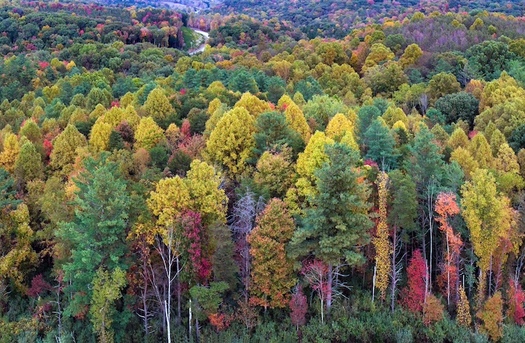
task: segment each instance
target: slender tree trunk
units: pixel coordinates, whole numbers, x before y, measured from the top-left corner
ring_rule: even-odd
[[[196,325],[195,323],[196,333],[196,342],[199,343],[200,341],[200,326],[198,318],[195,319]]]
[[[166,326],[167,334],[167,342],[170,343],[171,343],[171,332],[169,310],[169,306],[167,301],[166,300],[164,309],[165,313]]]
[[[447,257],[446,256],[447,263],[447,288],[447,304],[449,308],[450,306],[450,250],[449,246],[448,231],[446,234],[446,239]]]
[[[429,225],[430,237],[430,250],[429,261],[428,282],[428,287],[427,292],[430,292],[432,285],[433,260],[433,204],[433,188],[431,188],[432,190],[428,192],[427,198],[428,214]],[[425,294],[425,302],[426,300],[426,292]]]
[[[147,289],[148,291],[147,284],[148,286],[147,280],[144,284],[144,288],[142,296],[143,308],[144,316],[143,321],[144,329],[144,333],[145,337],[144,338],[146,342],[149,335],[148,318],[148,317],[147,296]]]
[[[63,329],[62,320],[61,295],[60,297],[62,280],[59,279],[61,278],[57,278],[59,283],[57,287],[56,286],[57,290],[56,294],[57,296],[57,302],[56,300],[57,306],[57,312],[56,310],[58,324],[57,329],[58,336],[57,338],[57,342],[60,343],[62,342],[62,333]]]
[[[330,263],[328,266],[328,271],[327,290],[326,298],[327,316],[329,316],[332,305],[332,287],[334,279],[333,268],[333,267]]]
[[[491,296],[492,292],[492,275],[493,263],[493,259],[491,255],[490,262],[489,272],[488,281],[488,296]]]
[[[391,289],[391,312],[394,312],[395,308],[396,293],[397,281],[397,263],[396,259],[397,241],[397,228],[394,227],[393,234],[393,251],[391,260],[392,268]]]
[[[398,238],[398,231],[397,233],[398,228],[394,226],[392,241],[393,245],[392,258],[391,281],[391,302],[390,306],[392,312],[394,312],[396,299],[397,287],[401,271],[401,261],[398,261],[398,254],[402,251],[402,246],[401,242]],[[406,251],[405,254],[406,257]]]
[[[172,255],[171,246],[171,236],[170,239],[170,243],[168,249],[168,262],[169,260],[168,267],[168,290],[166,295],[165,306],[166,327],[167,329],[167,343],[171,343],[171,324],[170,326],[171,320],[171,284],[172,278],[171,273],[172,275],[171,264],[171,253]]]
[[[376,280],[377,264],[377,262],[375,266],[374,267],[373,276],[373,280],[372,297],[372,303],[374,303],[375,297]]]
[[[177,256],[176,260],[177,276],[176,283],[177,281],[177,326],[180,326],[181,322],[181,291],[180,272],[180,260],[178,256]]]
[[[321,294],[323,292],[318,293],[320,294],[320,306],[321,319],[321,323],[324,324],[324,298]]]
[[[189,333],[189,341],[191,342],[193,341],[192,336],[192,301],[190,298],[189,303],[189,309],[188,307],[189,315],[188,327]]]
[[[425,287],[424,302],[426,302],[426,296],[428,288],[428,280],[429,282],[428,275],[428,266],[425,260],[425,273],[426,271],[425,280]],[[426,231],[425,234],[423,236],[423,256],[426,256]]]

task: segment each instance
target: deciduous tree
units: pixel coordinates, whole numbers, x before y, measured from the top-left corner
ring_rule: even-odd
[[[50,166],[54,169],[58,171],[61,176],[67,176],[73,169],[73,165],[77,156],[76,149],[78,148],[85,147],[87,144],[86,138],[72,125],[68,125],[64,130],[64,131],[53,140],[53,149],[50,156]]]
[[[512,213],[509,199],[497,191],[496,182],[494,176],[488,171],[484,169],[477,169],[472,176],[472,180],[465,183],[461,189],[461,205],[463,209],[462,215],[469,229],[474,251],[479,259],[478,265],[481,269],[479,287],[479,292],[480,300],[485,296],[486,284],[486,273],[490,270],[491,262],[493,256],[500,243],[500,239],[509,233],[512,223]]]
[[[472,321],[470,310],[470,305],[463,286],[459,286],[459,300],[457,306],[457,311],[456,320],[457,324],[461,326],[466,328],[470,328]]]
[[[125,272],[117,267],[111,274],[101,268],[98,269],[93,284],[93,297],[91,304],[90,312],[94,330],[97,334],[101,343],[110,343],[114,342],[114,333],[111,327],[113,320],[114,302],[121,297],[121,291],[126,283]]]
[[[375,250],[376,255],[375,259],[376,263],[376,273],[375,286],[379,289],[382,301],[386,298],[386,293],[389,283],[389,277],[391,269],[390,258],[390,254],[393,252],[389,238],[389,229],[387,220],[388,216],[387,211],[388,189],[387,185],[388,181],[388,175],[383,172],[379,174],[377,181],[378,193],[378,206],[379,216],[376,228],[376,232],[372,240]]]
[[[503,334],[503,303],[502,296],[500,292],[496,292],[493,296],[488,299],[483,305],[482,309],[475,316],[482,321],[481,331],[485,333],[489,336],[491,340],[495,341],[499,341]]]
[[[456,202],[456,198],[454,194],[450,193],[441,193],[437,196],[435,210],[438,215],[436,219],[440,226],[439,228],[445,235],[446,248],[443,271],[440,278],[445,280],[446,284],[446,288],[447,304],[450,305],[451,301],[455,302],[458,297],[456,284],[457,285],[459,281],[459,261],[461,250],[463,243],[459,234],[455,233],[452,227],[449,223],[450,217],[454,216],[460,213],[459,207]]]
[[[421,313],[426,302],[427,294],[427,283],[428,273],[426,261],[422,255],[420,250],[415,250],[409,262],[407,269],[407,286],[403,290],[401,297],[403,305],[412,312],[417,313]]]
[[[159,88],[154,88],[148,95],[147,99],[144,104],[144,108],[150,117],[157,121],[163,121],[167,119],[171,115],[175,114],[174,110],[166,96],[163,89]]]
[[[285,308],[288,302],[290,290],[296,282],[293,277],[293,263],[286,255],[286,246],[292,237],[295,229],[295,224],[286,207],[285,203],[278,199],[274,198],[267,205],[264,211],[257,216],[255,229],[251,231],[247,239],[250,246],[250,254],[252,258],[250,297],[250,302],[265,308]]]
[[[152,117],[145,117],[140,120],[137,129],[135,133],[136,146],[139,148],[151,149],[164,140],[164,131],[157,124]]]
[[[220,119],[215,128],[211,133],[206,145],[207,153],[211,160],[220,164],[227,170],[230,177],[237,178],[249,169],[247,162],[252,156],[255,143],[253,135],[255,132],[255,119],[247,110],[242,107],[238,107],[228,112]]]

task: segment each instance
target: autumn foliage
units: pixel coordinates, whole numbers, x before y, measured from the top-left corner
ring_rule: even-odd
[[[509,286],[508,297],[508,316],[513,319],[514,322],[518,325],[524,325],[525,311],[524,307],[525,303],[525,293],[521,287],[520,283],[513,282],[511,281]]]
[[[251,273],[252,281],[250,291],[250,302],[255,305],[272,308],[281,308],[286,307],[289,300],[290,292],[291,287],[296,283],[292,275],[293,266],[290,260],[286,255],[285,246],[292,237],[295,225],[293,220],[287,210],[285,203],[278,199],[272,199],[267,205],[264,211],[257,217],[256,222],[257,225],[247,238],[250,245],[250,254],[252,258],[252,269]]]
[[[457,285],[459,281],[459,261],[461,250],[463,243],[459,234],[456,234],[449,222],[450,218],[460,213],[460,209],[456,202],[456,195],[449,193],[440,193],[437,198],[436,203],[435,210],[438,215],[436,219],[440,226],[440,230],[445,234],[446,245],[445,258],[443,263],[442,272],[439,277],[439,281],[442,286],[443,292],[446,296],[449,303],[450,301],[455,302],[457,298]]]
[[[427,268],[426,261],[422,255],[420,249],[413,252],[407,268],[407,286],[402,290],[401,299],[403,305],[412,312],[417,313],[422,313],[426,298],[427,272]]]
[[[378,177],[379,214],[379,219],[376,228],[376,233],[373,242],[376,253],[376,287],[381,291],[381,299],[384,301],[389,282],[389,276],[391,268],[390,260],[390,256],[392,248],[389,239],[389,230],[387,222],[387,187],[388,177],[386,173],[381,173]]]
[[[133,342],[220,342],[224,341],[319,342],[446,342],[476,340],[511,341],[525,323],[524,263],[525,259],[525,44],[522,0],[491,1],[251,0],[177,1],[175,10],[166,2],[103,0],[104,4],[26,0],[4,2],[0,10],[0,195],[0,342]]]
[[[498,341],[502,337],[503,331],[503,301],[502,296],[500,292],[496,292],[493,296],[488,299],[483,305],[482,309],[475,316],[480,319],[482,323],[481,330],[487,334],[493,341]]]
[[[289,303],[290,311],[291,309],[290,315],[292,323],[297,327],[301,326],[306,324],[306,316],[308,309],[308,305],[306,297],[303,292],[301,288],[298,288],[296,292],[293,293],[290,299]]]
[[[470,327],[472,322],[472,318],[470,312],[470,305],[464,289],[461,285],[459,291],[459,299],[457,305],[457,309],[456,322],[461,326],[466,328]]]

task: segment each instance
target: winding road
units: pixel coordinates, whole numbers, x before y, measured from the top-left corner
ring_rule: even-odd
[[[208,40],[209,36],[208,32],[206,32],[193,28],[191,28],[194,32],[203,36],[204,36],[204,43],[202,44],[197,48],[193,50],[189,51],[189,56],[194,55],[200,53],[201,53],[205,50],[206,44]]]

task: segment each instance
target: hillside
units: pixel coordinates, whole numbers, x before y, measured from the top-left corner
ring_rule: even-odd
[[[0,343],[35,342],[523,342],[525,335],[524,250],[525,211],[525,18],[520,16],[519,2],[457,1],[408,2],[312,1],[226,1],[215,10],[192,12],[149,7],[31,1],[6,3],[0,9],[0,157]],[[201,48],[201,36],[195,30],[209,32],[208,44]]]

